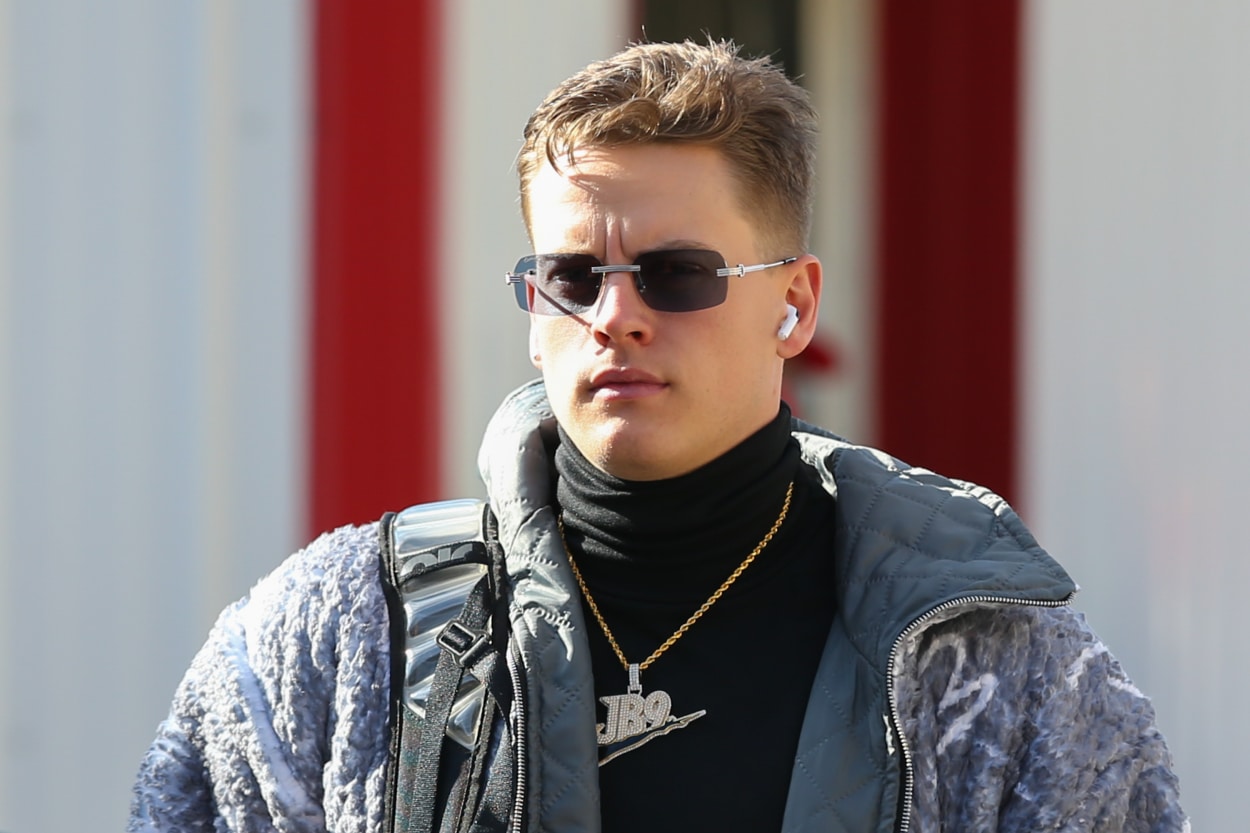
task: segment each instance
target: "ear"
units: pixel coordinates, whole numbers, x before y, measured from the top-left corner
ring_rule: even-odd
[[[798,310],[798,322],[787,339],[777,339],[777,354],[783,359],[793,358],[803,351],[815,335],[817,316],[822,286],[822,269],[820,261],[808,253],[789,266],[789,280],[783,302],[793,305]],[[785,312],[783,307],[778,314],[778,327],[784,318]]]
[[[541,352],[538,343],[538,337],[536,328],[533,321],[533,316],[531,315],[528,340],[529,346],[529,354],[531,362],[535,368],[541,370],[542,368]]]

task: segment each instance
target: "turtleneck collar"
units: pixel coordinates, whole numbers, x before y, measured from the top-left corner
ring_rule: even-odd
[[[589,462],[561,429],[554,460],[558,477],[556,496],[563,515],[567,539],[587,580],[627,581],[632,576],[652,580],[651,568],[663,567],[671,582],[685,572],[702,587],[701,579],[706,570],[734,566],[758,543],[775,521],[789,483],[794,479],[800,459],[797,443],[791,437],[791,414],[783,402],[776,418],[724,455],[685,475],[660,481],[627,481],[605,473]]]

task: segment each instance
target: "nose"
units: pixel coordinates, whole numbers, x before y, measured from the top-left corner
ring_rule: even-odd
[[[629,340],[643,342],[649,341],[653,330],[652,312],[643,301],[638,291],[634,272],[618,271],[604,274],[598,298],[590,320],[591,331],[600,345]]]

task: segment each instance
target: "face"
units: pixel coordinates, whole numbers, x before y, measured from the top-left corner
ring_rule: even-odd
[[[783,359],[798,353],[810,339],[819,289],[819,264],[808,255],[794,263],[724,280],[729,281],[726,301],[714,307],[690,312],[657,312],[644,303],[629,272],[606,274],[597,301],[584,313],[573,315],[531,315],[531,346],[557,419],[583,455],[602,470],[628,480],[652,480],[682,475],[725,453],[774,418],[778,411]],[[696,145],[659,144],[582,150],[572,165],[541,168],[529,188],[531,236],[536,253],[590,253],[606,264],[631,264],[639,254],[665,249],[707,249],[722,253],[728,265],[755,264],[803,253],[760,251],[756,225],[743,213],[730,170],[718,150]],[[789,339],[778,339],[777,330],[786,316],[786,302],[800,307],[800,325]]]

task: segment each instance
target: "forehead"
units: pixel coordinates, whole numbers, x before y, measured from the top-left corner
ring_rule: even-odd
[[[528,196],[531,232],[536,251],[579,250],[600,252],[615,242],[631,254],[674,240],[699,242],[711,248],[734,236],[753,238],[751,226],[742,210],[736,182],[723,155],[714,148],[699,145],[651,144],[577,150],[571,161],[562,160],[557,168],[546,162],[531,180]]]

